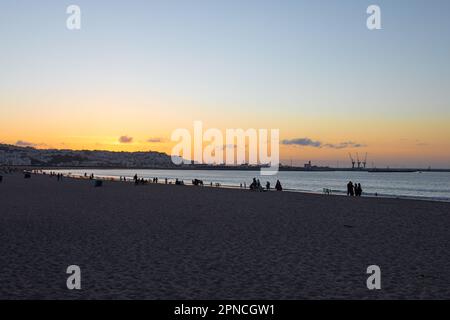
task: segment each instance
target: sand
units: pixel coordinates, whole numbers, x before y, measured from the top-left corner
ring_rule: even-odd
[[[411,299],[450,299],[450,203],[392,199],[358,198],[279,192],[258,193],[241,190],[168,185],[135,186],[131,183],[107,182],[100,188],[93,188],[93,182],[65,178],[61,183],[48,176],[33,176],[28,181],[18,174],[8,174],[0,185],[0,299]],[[74,264],[81,267],[81,291],[69,291],[66,286],[66,267]],[[380,265],[382,290],[371,290],[366,287],[367,267],[373,264]]]

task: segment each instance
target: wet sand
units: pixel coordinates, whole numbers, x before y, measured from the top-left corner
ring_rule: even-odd
[[[360,198],[279,192],[258,193],[241,190],[168,185],[154,185],[136,186],[131,183],[105,182],[103,187],[94,189],[93,182],[66,178],[58,183],[55,177],[33,175],[28,181],[18,174],[6,174],[0,186],[0,299],[431,299],[450,299],[450,203],[392,199]],[[81,291],[69,291],[66,287],[66,267],[73,264],[81,266]],[[366,286],[366,268],[371,264],[380,265],[382,290],[369,291]]]

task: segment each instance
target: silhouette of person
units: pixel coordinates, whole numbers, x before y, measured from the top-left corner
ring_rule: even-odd
[[[357,188],[358,192],[358,196],[361,196],[363,191],[362,192],[362,187],[360,183],[359,182]]]
[[[347,195],[350,196],[354,196],[354,186],[352,182],[350,180],[349,183],[347,185]]]
[[[281,181],[277,180],[276,185],[275,187],[277,191],[282,191],[282,187],[280,182]]]
[[[251,184],[250,185],[250,189],[253,190],[257,188],[257,183],[256,178],[253,178],[253,180]]]

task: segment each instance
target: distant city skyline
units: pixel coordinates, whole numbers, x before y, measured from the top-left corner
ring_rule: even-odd
[[[194,120],[202,120],[206,126],[224,130],[228,128],[275,128],[280,130],[280,159],[282,163],[300,165],[310,160],[316,164],[349,167],[349,153],[363,157],[368,152],[368,166],[385,167],[422,167],[450,168],[450,39],[450,2],[445,0],[345,1],[234,1],[51,1],[2,1],[0,5],[0,71],[0,143],[40,148],[170,152],[175,143],[170,141],[171,132],[178,128],[191,128]],[[375,4],[381,8],[382,29],[370,31],[366,28],[367,6]],[[79,5],[82,13],[81,30],[68,30],[66,8],[73,4]]]

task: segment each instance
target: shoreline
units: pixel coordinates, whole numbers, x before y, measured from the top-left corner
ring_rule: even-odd
[[[450,203],[450,198],[429,197],[423,196],[394,195],[385,194],[381,194],[363,193],[362,197],[371,198],[409,200],[439,202]],[[344,190],[329,190],[332,192],[330,194],[326,194],[325,189],[323,192],[288,188],[283,188],[283,192],[289,192],[307,194],[314,194],[332,196],[341,196],[348,197]],[[248,188],[246,189],[237,185],[221,184],[218,186],[206,184],[202,187],[224,188],[228,189],[232,189],[245,190],[250,191]],[[113,176],[97,175],[96,177],[102,180],[110,181],[113,180],[119,182],[125,182],[119,180],[119,177]],[[66,177],[78,179],[85,179],[84,175],[70,174],[63,175]],[[52,169],[43,169],[44,172],[52,172],[50,171],[58,172],[58,170]],[[188,180],[183,182],[188,186],[192,186],[192,183]],[[80,170],[77,168],[70,168],[68,169],[59,169],[62,170]],[[175,180],[174,176],[169,178],[169,180]],[[164,170],[162,169],[148,169],[151,170]],[[268,192],[273,192],[276,190],[272,189]],[[100,170],[109,170],[107,169],[97,169]],[[132,179],[132,177],[127,177],[128,179]],[[160,185],[165,183],[159,182]],[[153,181],[148,183],[153,184]]]
[[[262,167],[257,167],[250,166],[246,167],[236,166],[206,166],[200,165],[167,167],[149,166],[128,167],[120,166],[68,166],[44,166],[38,165],[34,166],[30,165],[8,165],[2,164],[0,167],[7,167],[16,168],[22,170],[36,170],[40,169],[45,170],[67,170],[71,169],[78,170],[155,170],[175,170],[198,171],[204,170],[207,171],[255,171],[259,172]],[[367,172],[376,174],[377,173],[401,173],[446,172],[450,172],[450,168],[404,168],[400,167],[392,168],[367,168],[353,169],[349,167],[345,167],[341,168],[337,167],[319,167],[310,169],[308,168],[301,167],[279,166],[279,172]]]

